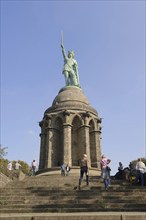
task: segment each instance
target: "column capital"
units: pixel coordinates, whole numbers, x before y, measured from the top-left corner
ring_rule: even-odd
[[[88,125],[84,124],[84,125],[79,126],[82,128],[90,128],[92,126]]]
[[[67,123],[63,123],[63,127],[73,127],[71,124]]]
[[[98,130],[92,130],[91,133],[97,133],[101,134],[102,132]]]

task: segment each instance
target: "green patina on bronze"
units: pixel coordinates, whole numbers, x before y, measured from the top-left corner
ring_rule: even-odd
[[[63,32],[62,34],[61,45],[63,57],[64,57],[64,60],[63,73],[65,77],[66,86],[75,86],[80,87],[79,83],[78,66],[77,62],[74,58],[75,54],[74,51],[68,51],[68,55],[66,55],[66,54],[63,42]]]

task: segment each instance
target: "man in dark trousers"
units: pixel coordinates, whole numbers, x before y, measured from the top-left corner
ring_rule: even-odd
[[[79,189],[80,191],[81,183],[85,172],[86,177],[86,181],[87,187],[89,185],[89,181],[88,170],[88,166],[87,155],[85,154],[84,153],[83,158],[81,161],[80,168],[80,172],[79,185]]]

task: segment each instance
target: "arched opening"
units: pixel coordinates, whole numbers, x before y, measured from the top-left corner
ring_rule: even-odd
[[[82,141],[81,120],[79,116],[75,116],[72,123],[72,137],[71,135],[72,139],[71,149],[72,153],[71,151],[72,157],[72,166],[79,166],[79,163],[82,156],[81,157],[82,153]]]
[[[95,127],[94,122],[92,119],[89,123],[90,127],[89,131],[90,145],[90,153],[91,167],[97,167],[97,160],[96,156],[97,157],[96,153],[96,149],[95,136]]]
[[[52,140],[52,166],[60,166],[63,162],[63,130],[62,132],[63,126],[63,122],[61,118],[59,117],[57,117],[54,122],[53,131],[54,129]]]

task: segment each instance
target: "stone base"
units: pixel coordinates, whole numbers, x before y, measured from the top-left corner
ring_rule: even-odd
[[[59,167],[53,167],[55,168],[50,168],[44,169],[37,171],[36,175],[48,175],[59,174],[60,176],[61,170]],[[100,169],[94,168],[90,168],[89,171],[89,176],[100,176],[101,172]],[[71,167],[70,174],[75,174],[79,175],[80,173],[80,167]]]

